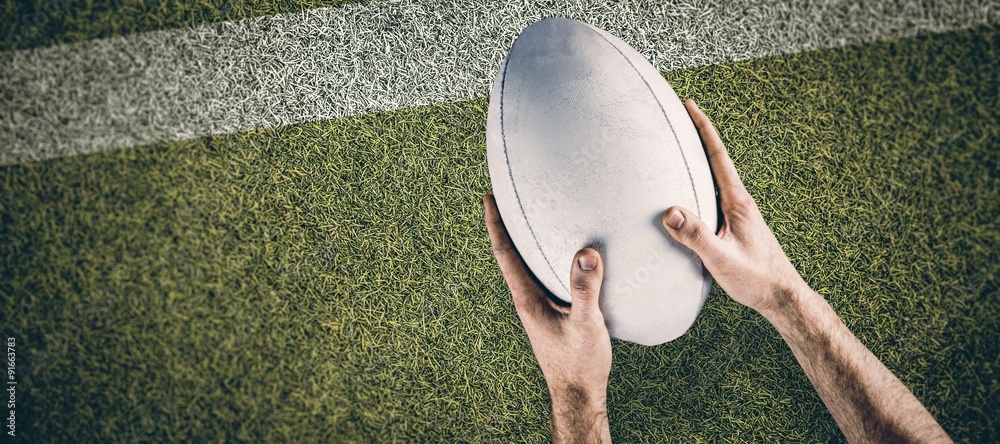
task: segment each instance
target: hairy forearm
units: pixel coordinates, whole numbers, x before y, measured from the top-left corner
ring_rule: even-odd
[[[912,393],[853,335],[825,300],[806,286],[784,289],[775,299],[775,307],[761,312],[774,326],[786,341],[845,436],[852,442],[950,442],[948,436]]]
[[[606,397],[604,393],[592,393],[579,387],[571,386],[566,388],[550,389],[551,400],[550,428],[552,443],[611,443],[609,426],[606,411]]]

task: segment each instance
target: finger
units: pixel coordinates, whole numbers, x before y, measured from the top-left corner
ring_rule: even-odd
[[[572,303],[570,313],[571,318],[583,320],[600,314],[599,305],[599,299],[603,277],[603,264],[599,252],[592,248],[584,248],[575,255],[571,270],[571,285]]]
[[[515,306],[520,314],[524,313],[531,314],[543,312],[549,306],[542,303],[546,296],[531,275],[530,271],[517,251],[504,225],[498,210],[494,196],[491,192],[483,196],[485,221],[490,238],[492,250],[507,284],[511,291]]]
[[[742,194],[747,193],[735,167],[716,129],[705,113],[699,108],[693,99],[688,99],[684,104],[699,133],[707,155],[713,175],[720,192],[720,197],[725,200],[731,197],[743,198]]]
[[[720,257],[723,251],[722,240],[715,235],[713,230],[709,229],[699,218],[686,209],[678,206],[674,206],[665,210],[661,218],[661,223],[673,239],[695,252],[706,264],[717,263],[716,259]]]

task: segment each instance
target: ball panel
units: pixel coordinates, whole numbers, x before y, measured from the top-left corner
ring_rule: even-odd
[[[714,184],[709,164],[701,143],[700,137],[681,100],[655,67],[640,53],[619,38],[598,27],[583,23],[589,28],[599,35],[629,60],[630,64],[646,82],[648,87],[656,98],[668,120],[675,137],[675,141],[680,141],[676,146],[682,153],[696,197],[696,206],[685,206],[696,213],[709,227],[717,227],[718,213]]]

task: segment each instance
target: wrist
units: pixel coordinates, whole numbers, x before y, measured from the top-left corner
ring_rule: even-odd
[[[812,290],[799,276],[798,279],[776,285],[772,288],[768,303],[756,310],[775,327],[787,323],[789,317],[796,317],[807,303],[820,296]]]
[[[595,388],[588,389],[578,385],[572,385],[556,388],[550,387],[550,394],[552,398],[550,417],[550,427],[552,442],[557,443],[610,442],[610,432],[608,423],[606,403],[606,391]]]
[[[549,392],[554,410],[558,406],[566,406],[575,409],[583,409],[602,412],[606,410],[606,384],[604,387],[592,386],[587,386],[576,384],[557,384],[553,385],[549,385]]]

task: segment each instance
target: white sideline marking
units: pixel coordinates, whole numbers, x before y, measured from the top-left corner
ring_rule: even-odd
[[[550,16],[572,17],[602,27],[635,47],[662,71],[942,31],[998,22],[1000,11],[987,0],[923,2],[907,5],[894,0],[746,1],[579,0],[556,6],[556,2],[457,0],[446,2],[418,0],[383,0],[188,28],[160,31],[0,54],[0,165],[146,144],[487,96],[497,68],[516,35],[531,22]]]

